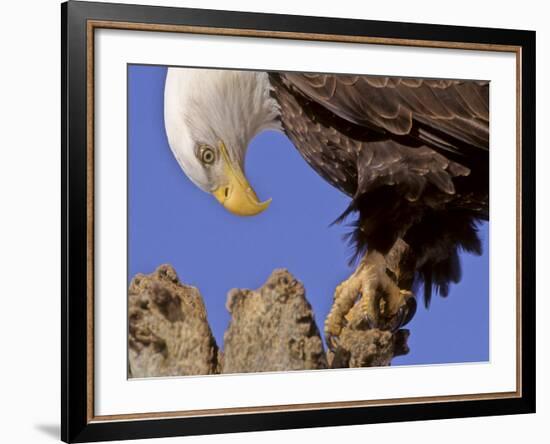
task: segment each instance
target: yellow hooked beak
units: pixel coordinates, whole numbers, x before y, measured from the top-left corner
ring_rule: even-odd
[[[271,198],[264,202],[260,202],[255,192],[250,185],[239,166],[232,163],[223,142],[220,142],[219,146],[222,157],[223,167],[227,181],[225,185],[221,186],[212,192],[214,196],[227,210],[236,215],[243,216],[253,216],[259,214],[270,206]]]

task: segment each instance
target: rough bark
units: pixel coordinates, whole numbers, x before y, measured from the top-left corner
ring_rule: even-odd
[[[410,332],[404,328],[396,331],[382,330],[375,328],[354,328],[347,326],[341,332],[338,346],[334,352],[329,350],[327,355],[330,368],[350,368],[384,366],[389,366],[394,357],[408,353],[407,340]]]
[[[229,293],[226,306],[232,317],[231,322],[224,336],[224,355],[222,369],[222,373],[277,371],[314,369],[326,368],[327,364],[322,342],[311,307],[306,299],[304,287],[286,270],[275,270],[263,286],[255,291],[234,289]]]
[[[336,334],[332,336],[336,344],[325,353],[323,343],[303,286],[286,270],[275,270],[262,287],[256,290],[234,289],[228,293],[226,306],[232,317],[224,336],[224,354],[218,349],[207,320],[206,310],[199,289],[182,284],[171,266],[162,264],[155,272],[148,275],[137,274],[129,287],[129,376],[139,377],[236,373],[378,366],[390,365],[393,357],[408,353],[407,339],[410,331],[401,328],[414,314],[415,304],[414,297],[405,298],[407,310],[403,319],[403,312],[388,314],[389,303],[383,294],[379,295],[380,312],[383,320],[374,325],[366,319],[360,291],[354,294]],[[413,283],[407,244],[399,243],[384,259],[387,274],[400,289],[407,291]],[[356,280],[366,279],[356,272],[352,277]],[[353,281],[353,289],[362,287]],[[351,285],[350,279],[341,285]]]
[[[218,372],[218,349],[207,320],[205,307],[200,292],[196,288],[184,285],[180,282],[174,269],[169,265],[161,265],[156,271],[148,275],[137,274],[130,284],[128,296],[129,306],[128,314],[129,318],[129,377],[141,377],[212,374]]]

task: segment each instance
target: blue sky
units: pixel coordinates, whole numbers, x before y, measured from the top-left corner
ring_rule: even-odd
[[[329,225],[346,207],[350,199],[328,184],[308,166],[285,135],[274,132],[265,132],[252,140],[247,157],[247,175],[261,200],[274,198],[268,210],[256,217],[244,218],[229,214],[214,198],[195,187],[180,169],[169,148],[163,123],[163,96],[166,67],[131,65],[128,69],[129,92],[128,199],[128,283],[136,273],[150,273],[161,263],[170,263],[175,267],[182,282],[199,288],[206,304],[210,324],[219,346],[223,345],[223,333],[229,322],[229,315],[225,308],[226,294],[232,288],[259,288],[275,268],[286,268],[304,284],[320,330],[330,309],[334,288],[354,270],[347,265],[351,251],[341,237],[348,231],[345,225]],[[483,256],[462,255],[463,280],[452,288],[448,298],[435,297],[427,311],[421,302],[415,317],[407,327],[412,331],[409,340],[410,353],[393,361],[394,365],[485,361],[489,359],[489,298],[488,223],[479,227],[484,249]]]

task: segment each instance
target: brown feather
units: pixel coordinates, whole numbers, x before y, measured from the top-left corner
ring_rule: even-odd
[[[347,75],[272,73],[270,77],[274,95],[280,106],[282,123],[286,133],[309,165],[328,182],[351,197],[350,206],[338,220],[339,222],[352,213],[358,214],[350,238],[354,242],[356,258],[367,248],[386,253],[400,237],[410,245],[419,279],[425,282],[425,302],[429,303],[433,287],[443,295],[448,293],[450,283],[459,281],[460,276],[459,249],[480,253],[480,243],[476,227],[477,220],[488,218],[489,82]]]

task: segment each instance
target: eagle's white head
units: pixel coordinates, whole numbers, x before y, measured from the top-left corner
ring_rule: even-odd
[[[248,144],[255,135],[266,129],[280,129],[278,103],[271,96],[268,74],[264,72],[238,71],[185,68],[168,68],[165,88],[165,125],[170,147],[180,166],[188,177],[205,192],[212,193],[225,208],[237,215],[255,215],[268,208],[270,200],[261,203],[244,175],[245,158]]]

